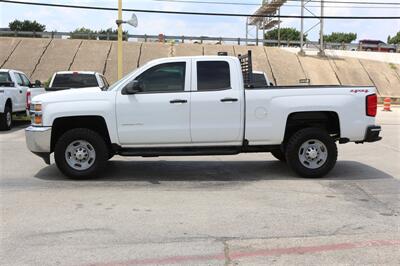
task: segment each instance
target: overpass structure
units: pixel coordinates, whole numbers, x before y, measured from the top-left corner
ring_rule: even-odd
[[[191,44],[175,44],[140,42],[124,42],[124,75],[149,61],[161,57],[207,55],[215,55],[219,52],[224,51],[233,56],[245,53],[252,49],[254,70],[266,72],[271,81],[278,85],[298,85],[300,79],[310,79],[312,85],[359,85],[376,86],[381,97],[387,97],[400,98],[400,64],[363,58],[341,56],[334,53],[327,53],[327,57],[319,57],[315,54],[308,53],[304,56],[300,56],[295,52],[276,47],[233,45]],[[57,39],[0,37],[0,68],[18,69],[24,72],[34,80],[47,81],[55,71],[70,70],[78,70],[96,71],[104,74],[111,84],[117,80],[116,48],[118,44],[114,41],[76,40],[65,40]],[[391,57],[399,57],[400,54],[392,54]],[[348,52],[355,54],[359,52]]]
[[[271,15],[280,15],[280,10],[281,6],[285,4],[288,0],[263,0],[262,4],[259,9],[257,9],[253,15],[247,18],[246,23],[246,40],[249,39],[251,31],[255,31],[256,38],[258,41],[258,34],[259,30],[262,30],[262,42],[264,45],[265,37],[265,30],[269,30],[277,26],[278,28],[278,46],[280,46],[280,25],[281,21],[280,18],[271,17]]]

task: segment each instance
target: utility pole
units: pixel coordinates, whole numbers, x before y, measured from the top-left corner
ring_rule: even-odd
[[[305,54],[303,47],[304,45],[304,11],[305,5],[304,0],[301,0],[301,27],[300,44],[300,48],[299,55],[304,56]]]
[[[118,0],[118,20],[120,23],[117,22],[118,28],[118,36],[117,55],[117,75],[119,81],[122,78],[123,74],[123,64],[122,60],[123,60],[122,40],[123,36],[122,23],[122,0]]]
[[[324,14],[324,0],[321,0],[321,9],[320,13],[321,17],[320,24],[320,50],[318,54],[320,56],[325,56],[324,47],[324,41],[323,37],[324,27],[324,18],[323,20]]]

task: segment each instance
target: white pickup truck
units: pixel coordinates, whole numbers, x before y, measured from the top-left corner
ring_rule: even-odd
[[[62,71],[54,73],[49,83],[49,86],[45,89],[48,91],[56,91],[70,89],[93,88],[97,88],[103,90],[108,90],[109,84],[106,79],[103,75],[97,72],[89,71]]]
[[[45,92],[44,88],[39,87],[41,86],[40,81],[36,81],[35,84],[32,84],[27,76],[22,72],[16,70],[4,69],[0,69],[0,130],[10,130],[13,123],[12,118],[12,114],[25,114],[27,108],[29,108],[30,99],[35,96],[41,94]]]
[[[335,165],[337,158],[337,143],[354,142],[358,143],[378,141],[381,127],[374,124],[377,110],[377,98],[374,87],[306,86],[291,86],[261,87],[253,86],[251,52],[241,57],[216,56],[182,57],[158,59],[150,62],[124,77],[105,91],[94,89],[70,90],[44,94],[34,98],[31,110],[33,123],[26,131],[27,146],[32,152],[40,156],[49,164],[52,151],[57,165],[65,175],[74,178],[96,177],[106,165],[106,161],[114,155],[147,157],[189,155],[229,155],[250,152],[270,152],[279,159],[286,162],[298,174],[304,177],[320,177],[328,173]]]

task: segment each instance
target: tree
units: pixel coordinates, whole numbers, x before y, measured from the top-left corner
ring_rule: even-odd
[[[117,33],[118,35],[118,30],[114,30],[111,28],[107,28],[109,29],[103,30],[103,29],[97,32],[99,33],[97,34],[106,35],[108,34],[108,39],[107,36],[99,36],[99,40],[117,40],[118,38]],[[123,40],[126,41],[127,41],[127,39],[128,31],[123,31]]]
[[[329,35],[324,35],[324,40],[325,42],[336,43],[350,43],[355,40],[357,39],[357,34],[355,33],[334,32],[333,32]]]
[[[280,39],[284,41],[300,41],[301,32],[297,30],[294,28],[281,28],[280,31]],[[265,34],[265,39],[270,40],[278,40],[278,29],[272,29],[274,30],[267,31]],[[304,37],[306,40],[307,35],[305,33]]]
[[[390,36],[388,36],[388,44],[400,44],[400,30],[396,35],[392,37]]]
[[[44,32],[46,28],[46,26],[37,22],[36,20],[32,21],[28,20],[21,21],[19,20],[15,20],[11,22],[10,21],[9,26],[10,30],[15,31],[27,31],[40,32]]]
[[[94,31],[90,29],[83,27],[75,29],[71,34],[70,39],[90,39],[94,40],[97,38],[96,35],[96,31]]]

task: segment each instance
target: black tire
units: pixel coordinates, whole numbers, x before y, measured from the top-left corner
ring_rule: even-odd
[[[0,113],[0,130],[5,130],[3,131],[10,130],[12,127],[13,122],[12,119],[12,110],[10,106],[8,105],[6,105],[4,111],[4,113]],[[10,120],[7,119],[7,115],[8,116]]]
[[[325,175],[334,167],[337,160],[337,147],[335,141],[331,138],[327,132],[321,129],[317,128],[305,128],[295,133],[289,140],[286,147],[286,159],[288,164],[292,169],[295,172],[299,175],[306,178],[317,178],[321,177]],[[300,154],[299,156],[301,146],[306,142],[311,140],[317,140],[325,145],[327,153],[326,160],[318,168],[312,169],[305,166],[303,164],[300,160]]]
[[[286,162],[286,158],[285,153],[280,150],[275,150],[270,153],[277,159],[282,162]]]
[[[60,137],[55,145],[54,153],[56,165],[64,175],[74,179],[84,179],[97,177],[105,165],[108,159],[109,151],[105,141],[103,137],[96,132],[88,129],[82,128],[76,128],[78,129],[73,129],[66,132]],[[84,170],[77,170],[71,167],[67,162],[65,153],[68,146],[73,142],[79,140],[83,140],[89,143],[93,148],[95,152],[95,158],[93,163],[88,169]]]

